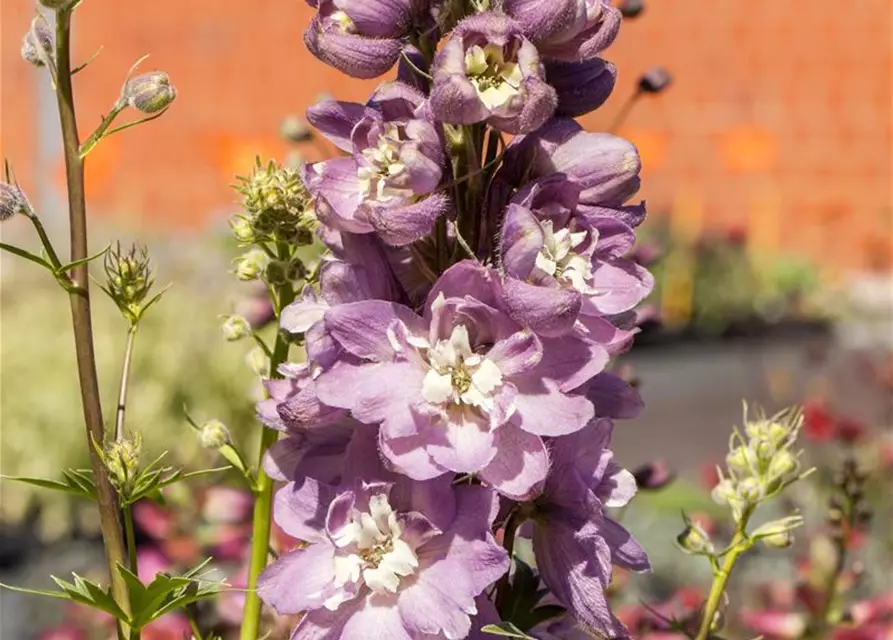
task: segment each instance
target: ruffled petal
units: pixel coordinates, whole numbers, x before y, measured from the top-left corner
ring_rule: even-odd
[[[507,424],[496,431],[498,455],[477,475],[503,495],[517,501],[524,501],[529,499],[541,490],[549,469],[548,452],[541,438],[526,432],[511,424]]]

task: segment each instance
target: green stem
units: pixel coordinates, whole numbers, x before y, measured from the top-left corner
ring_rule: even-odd
[[[119,439],[123,436],[126,408],[126,403],[134,342],[138,328],[138,323],[132,323],[129,329],[127,335],[118,396],[115,430],[115,440]]]
[[[626,120],[631,112],[633,108],[643,94],[638,88],[634,93],[630,95],[624,103],[607,131],[610,133],[616,133]]]
[[[746,508],[742,514],[739,520],[733,537],[723,562],[719,568],[714,570],[713,582],[704,607],[703,616],[699,630],[695,640],[708,640],[718,610],[721,604],[722,598],[732,571],[739,557],[750,548],[751,542],[746,532],[747,523],[752,512],[752,508]]]
[[[128,568],[134,575],[138,575],[138,565],[136,544],[135,535],[135,531],[131,507],[128,506],[123,509],[124,517],[124,523],[126,539],[128,551]]]
[[[31,221],[34,227],[53,267],[57,270],[62,266],[62,264],[44,228],[37,215],[30,213],[27,216]]]
[[[259,453],[255,503],[253,516],[252,540],[247,591],[240,636],[240,640],[256,640],[259,632],[262,609],[262,604],[256,592],[258,578],[268,562],[273,496],[273,480],[264,472],[262,464],[265,453],[278,439],[278,431],[264,427],[262,433]],[[277,336],[270,363],[271,378],[281,378],[278,367],[288,359],[289,341],[281,332]],[[278,309],[283,309],[294,300],[295,294],[292,286],[288,284],[279,288]]]
[[[129,602],[126,584],[116,568],[126,562],[126,554],[117,505],[116,495],[105,467],[94,444],[103,445],[105,436],[95,359],[89,291],[88,264],[82,264],[72,269],[72,280],[78,287],[69,294],[75,340],[77,362],[88,448],[97,494],[101,528],[113,598],[122,609],[129,613]],[[88,256],[86,209],[84,185],[84,166],[79,154],[79,141],[71,77],[70,46],[71,10],[62,10],[57,13],[56,37],[57,99],[61,125],[66,174],[70,223],[71,261],[82,260]]]

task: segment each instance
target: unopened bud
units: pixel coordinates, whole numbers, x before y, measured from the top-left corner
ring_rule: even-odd
[[[753,451],[750,447],[742,445],[734,448],[726,457],[726,462],[729,468],[740,474],[745,475],[757,470],[758,459]]]
[[[731,479],[726,478],[720,481],[712,490],[711,495],[715,502],[722,504],[730,504],[736,500],[738,496],[734,483]]]
[[[289,282],[289,262],[274,260],[268,263],[265,270],[265,280],[270,284],[276,286],[280,286]]]
[[[799,463],[796,457],[786,449],[776,452],[772,459],[768,472],[770,477],[775,478],[786,478],[796,473],[799,468]]]
[[[21,55],[24,60],[40,68],[45,65],[44,59],[53,57],[54,41],[52,31],[43,19],[38,18],[32,24],[32,26],[24,36],[21,48]]]
[[[641,0],[623,0],[618,7],[624,18],[634,18],[640,15],[645,10],[645,3]]]
[[[142,439],[140,434],[136,434],[133,439],[123,437],[111,443],[107,448],[105,456],[105,462],[111,478],[115,485],[119,488],[124,487],[135,476],[138,469],[142,445]]]
[[[270,373],[270,361],[262,349],[259,347],[250,351],[246,356],[246,363],[256,375],[262,378],[268,377]]]
[[[290,115],[283,120],[280,126],[280,135],[287,141],[295,143],[307,142],[313,138],[313,132],[305,121],[301,118],[295,115]]]
[[[209,420],[201,425],[199,433],[199,440],[202,447],[215,450],[232,443],[231,433],[226,426],[218,420]]]
[[[748,503],[754,504],[765,497],[765,492],[759,480],[751,477],[742,479],[738,484],[737,491],[738,497]]]
[[[639,81],[639,89],[641,92],[657,94],[663,92],[672,82],[672,77],[668,71],[661,67],[654,67],[642,75]]]
[[[793,544],[794,539],[793,530],[803,525],[804,521],[801,516],[795,515],[766,523],[757,528],[751,535],[752,538],[761,540],[765,545],[771,548],[781,549],[789,547]]]
[[[687,521],[687,525],[684,531],[677,536],[677,542],[682,549],[690,554],[699,555],[706,555],[714,553],[714,547],[707,533],[699,526],[693,522]]]
[[[246,244],[251,244],[255,242],[256,238],[254,230],[250,221],[241,216],[235,216],[229,219],[229,224],[234,237],[241,243]]]
[[[269,257],[262,249],[253,249],[236,258],[236,274],[239,279],[245,281],[257,280],[264,272],[270,261]]]
[[[27,200],[23,192],[15,185],[0,182],[0,222],[10,219],[17,214],[26,212],[28,208]]]
[[[221,327],[221,331],[225,340],[229,342],[234,342],[251,336],[252,332],[251,327],[246,319],[237,315],[227,317]]]
[[[633,475],[636,481],[638,488],[645,490],[658,490],[668,485],[675,479],[675,473],[662,461],[655,461],[644,465],[633,471]]]
[[[125,86],[123,97],[127,104],[133,108],[145,114],[152,114],[157,113],[166,108],[173,102],[177,94],[175,89],[171,84],[167,74],[160,71],[154,71],[141,74],[128,80]]]
[[[765,546],[775,549],[784,549],[792,546],[795,537],[791,531],[784,531],[765,536],[761,540]]]

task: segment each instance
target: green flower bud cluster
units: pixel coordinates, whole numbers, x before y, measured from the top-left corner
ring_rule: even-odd
[[[217,450],[227,445],[232,444],[232,438],[230,432],[226,426],[218,420],[209,420],[202,424],[199,430],[199,437],[200,443],[203,447],[208,449]]]
[[[711,494],[716,502],[730,506],[737,521],[746,509],[752,509],[762,502],[776,496],[782,489],[801,476],[800,452],[792,451],[803,419],[798,412],[786,411],[769,418],[760,418],[749,421],[745,418],[744,434],[736,430],[731,439],[728,454],[726,458],[727,473],[720,472],[720,480]]]
[[[708,533],[696,523],[684,516],[686,528],[677,536],[676,541],[679,547],[684,551],[692,555],[714,555],[715,549]]]
[[[106,253],[104,264],[106,279],[104,290],[116,303],[124,314],[133,321],[137,321],[143,311],[143,304],[154,283],[151,263],[146,246],[135,244],[125,252],[119,243]]]
[[[111,443],[107,446],[103,456],[104,463],[109,472],[111,481],[119,491],[124,491],[138,474],[140,457],[142,449],[142,436],[138,433],[132,438],[123,437]]]
[[[263,242],[281,243],[291,247],[312,245],[316,221],[309,196],[297,171],[271,162],[265,167],[258,160],[250,177],[240,177],[236,189],[243,197],[242,205],[244,212],[230,222],[234,235],[241,244],[257,244]]]
[[[235,342],[252,335],[252,328],[246,319],[240,316],[234,315],[232,316],[226,316],[221,327],[221,331],[225,340],[229,342]]]

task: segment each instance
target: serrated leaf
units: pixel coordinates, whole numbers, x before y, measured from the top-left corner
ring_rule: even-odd
[[[42,488],[60,491],[73,495],[89,498],[94,498],[94,493],[83,488],[78,483],[66,482],[41,478],[20,476],[4,476],[0,478],[23,483]]]
[[[482,632],[498,636],[518,639],[523,640],[537,640],[519,629],[513,624],[510,622],[503,622],[496,624],[485,625],[481,630]]]
[[[73,574],[74,582],[70,583],[55,576],[50,577],[71,600],[109,614],[119,620],[129,623],[129,617],[118,605],[109,591],[103,589],[98,585],[76,574]]]
[[[32,595],[37,595],[56,598],[59,599],[70,599],[67,593],[60,591],[33,589],[21,587],[0,583],[0,588],[4,588],[15,592]]]

